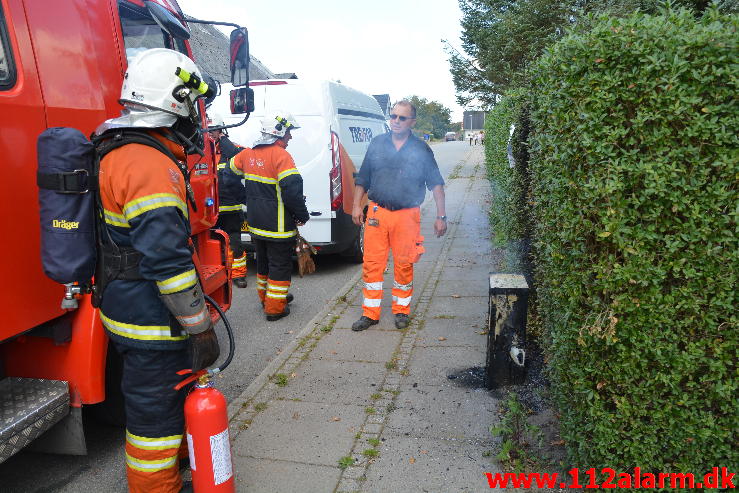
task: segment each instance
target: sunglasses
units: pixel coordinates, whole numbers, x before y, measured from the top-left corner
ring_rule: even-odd
[[[412,119],[414,118],[403,116],[402,116],[395,114],[390,114],[389,117],[390,120],[393,120],[397,119],[401,122],[405,122],[407,120]]]

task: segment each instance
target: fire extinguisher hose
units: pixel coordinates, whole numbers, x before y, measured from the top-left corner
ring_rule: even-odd
[[[208,372],[214,374],[222,372],[231,362],[233,358],[235,350],[235,344],[233,330],[225,314],[218,304],[212,298],[207,295],[204,295],[207,302],[211,304],[219,314],[225,326],[229,341],[229,352],[225,361],[218,367]]]

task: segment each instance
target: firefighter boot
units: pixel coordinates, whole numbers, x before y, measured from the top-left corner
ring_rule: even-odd
[[[236,277],[234,278],[233,279],[233,284],[237,286],[239,288],[246,288],[247,286],[247,281],[246,277]]]
[[[271,322],[272,321],[276,321],[280,319],[285,317],[290,314],[290,309],[288,305],[286,304],[282,312],[277,314],[267,314],[266,316],[266,320]]]

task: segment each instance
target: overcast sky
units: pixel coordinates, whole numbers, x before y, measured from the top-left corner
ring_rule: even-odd
[[[248,28],[251,53],[275,73],[294,72],[301,78],[339,80],[343,83],[370,94],[390,94],[393,101],[412,94],[439,102],[452,110],[452,121],[462,121],[462,108],[457,105],[448,62],[441,39],[447,39],[455,48],[460,49],[460,13],[457,0],[375,0],[369,1],[345,0],[284,0],[280,1],[232,0],[177,0],[186,14],[205,20],[223,20],[238,23]]]

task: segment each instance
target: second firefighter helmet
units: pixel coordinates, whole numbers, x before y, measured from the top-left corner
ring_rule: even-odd
[[[209,128],[212,127],[222,126],[226,124],[223,117],[219,112],[212,111],[214,112],[209,112],[207,122]]]
[[[270,144],[284,137],[288,131],[300,128],[299,124],[292,114],[281,111],[277,111],[266,117],[261,120],[261,137],[254,145]]]
[[[196,118],[195,100],[200,97],[208,97],[213,93],[213,89],[203,82],[202,73],[192,60],[183,54],[173,50],[162,48],[155,48],[141,52],[131,59],[126,72],[121,92],[120,102],[124,104],[140,105],[153,109],[159,110],[182,117]]]

